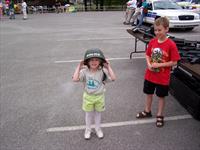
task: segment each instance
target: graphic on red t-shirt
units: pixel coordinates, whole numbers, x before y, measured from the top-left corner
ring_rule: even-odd
[[[152,50],[151,59],[151,63],[162,63],[166,62],[167,59],[169,59],[169,56],[167,52],[158,47],[156,48],[152,48],[151,52]],[[163,66],[162,68],[153,68],[153,71],[157,72],[164,71],[164,70]]]

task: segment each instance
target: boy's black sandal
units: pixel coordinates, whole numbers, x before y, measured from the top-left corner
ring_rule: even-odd
[[[140,119],[143,118],[148,118],[152,117],[151,110],[150,112],[146,112],[144,109],[144,111],[137,113],[136,118]]]
[[[164,116],[157,116],[156,119],[156,126],[159,127],[163,127],[164,125]]]

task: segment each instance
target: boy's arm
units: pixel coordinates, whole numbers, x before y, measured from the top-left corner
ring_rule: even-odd
[[[104,66],[108,71],[108,73],[111,78],[112,81],[116,80],[116,76],[111,66],[109,61],[107,59],[105,64],[104,62]]]
[[[147,66],[149,70],[153,71],[153,69],[151,68],[153,68],[151,63],[151,59],[147,54],[146,56],[146,60]]]
[[[168,61],[170,62],[158,63],[153,63],[150,65],[154,68],[167,67],[171,67],[176,65],[177,63],[177,61]]]
[[[72,79],[74,82],[78,82],[80,80],[79,75],[80,75],[80,71],[83,65],[84,65],[83,62],[84,61],[81,61],[76,68],[74,74],[73,73]]]

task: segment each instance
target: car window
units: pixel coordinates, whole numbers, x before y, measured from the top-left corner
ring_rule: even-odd
[[[175,3],[168,1],[156,1],[152,4],[154,5],[154,10],[163,9],[183,9]]]

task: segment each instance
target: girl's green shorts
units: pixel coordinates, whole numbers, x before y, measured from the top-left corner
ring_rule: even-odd
[[[105,98],[104,94],[94,95],[90,94],[92,95],[86,93],[85,91],[83,94],[83,100],[82,109],[87,112],[94,111],[94,110],[100,112],[101,112],[105,110]]]

